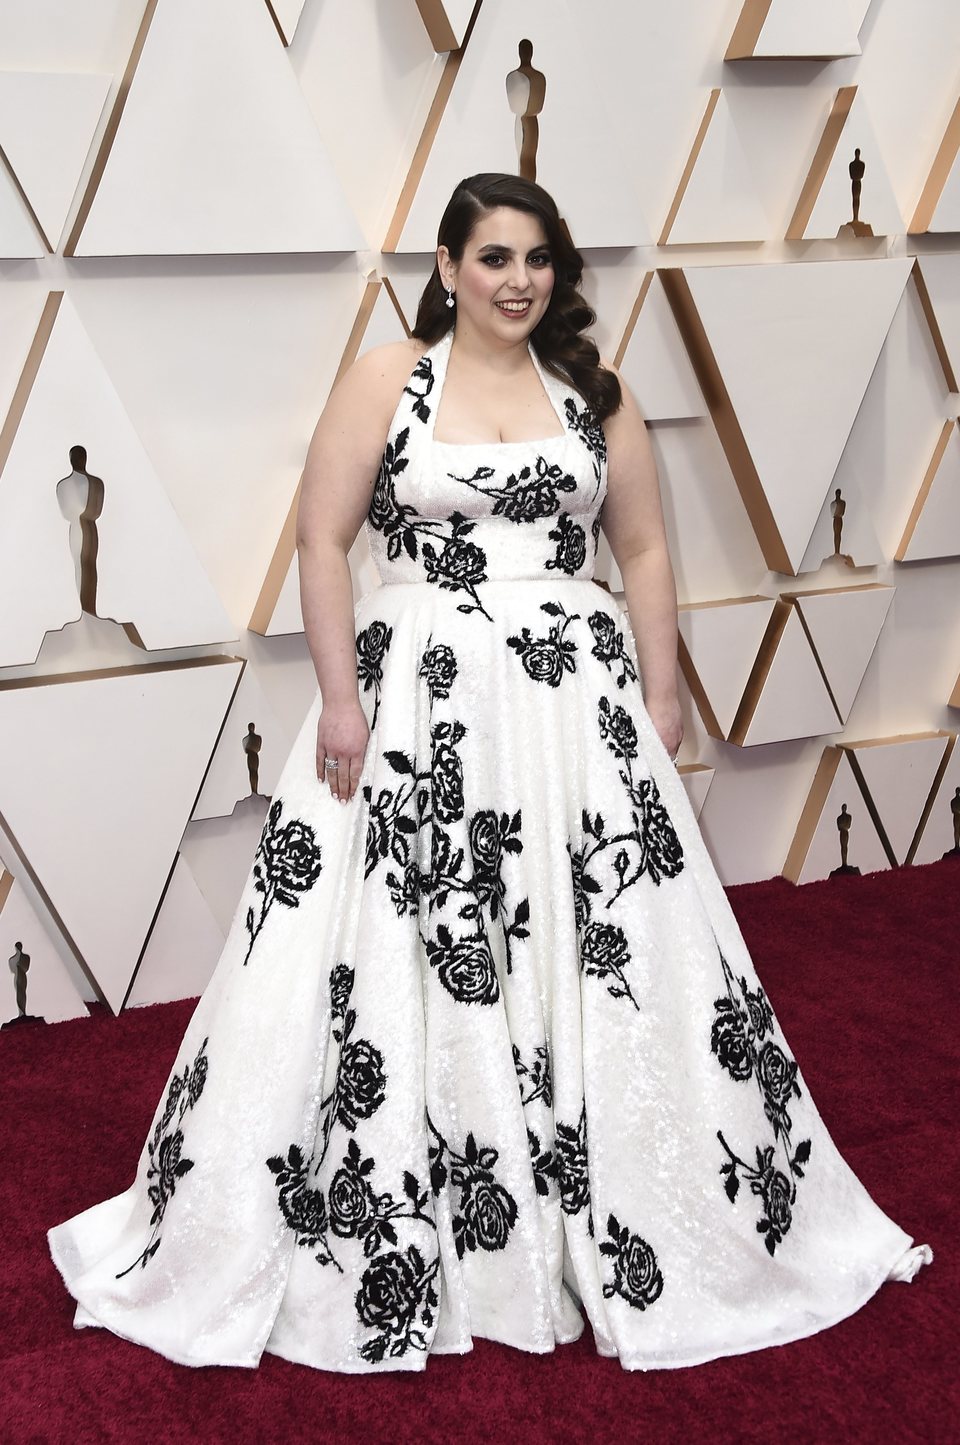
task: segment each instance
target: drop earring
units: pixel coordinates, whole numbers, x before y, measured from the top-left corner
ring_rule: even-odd
[[[455,305],[453,289],[447,286],[447,299],[445,303],[447,307],[452,307]]]

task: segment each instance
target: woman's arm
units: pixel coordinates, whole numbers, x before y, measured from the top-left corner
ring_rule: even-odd
[[[677,598],[675,581],[667,546],[656,466],[644,419],[626,384],[612,365],[603,363],[619,376],[623,397],[622,407],[604,422],[608,453],[608,487],[602,513],[602,527],[623,578],[625,597],[641,669],[645,706],[669,755],[676,756],[683,734],[677,682]]]
[[[363,763],[369,729],[359,700],[354,629],[354,599],[348,555],[367,513],[385,445],[386,433],[403,381],[399,379],[398,360],[403,361],[405,379],[414,364],[407,347],[402,344],[377,347],[358,359],[334,386],[316,426],[304,465],[296,528],[302,614],[308,647],[314,664],[322,699],[317,741],[317,769],[319,781],[328,783],[334,796],[346,803],[355,793]],[[338,759],[338,770],[325,770],[324,756]]]

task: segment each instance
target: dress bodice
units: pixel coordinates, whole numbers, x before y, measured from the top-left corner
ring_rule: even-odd
[[[464,444],[436,442],[433,431],[453,340],[452,330],[424,352],[413,369],[392,420],[367,520],[368,544],[383,583],[425,581],[451,590],[472,589],[485,581],[559,577],[592,579],[607,479],[605,438],[602,427],[581,395],[544,369],[530,340],[528,346],[534,366],[563,427],[562,434],[520,442]]]

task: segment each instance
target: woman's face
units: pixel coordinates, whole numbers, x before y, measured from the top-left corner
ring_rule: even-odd
[[[443,284],[453,287],[457,312],[457,328],[474,330],[492,343],[526,339],[545,313],[553,290],[555,275],[545,232],[537,216],[509,207],[499,207],[478,221],[465,246],[461,263],[453,263],[445,246],[438,247],[437,258]]]

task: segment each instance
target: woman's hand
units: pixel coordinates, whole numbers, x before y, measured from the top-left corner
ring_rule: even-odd
[[[674,695],[669,698],[652,698],[645,703],[648,714],[660,739],[672,760],[676,759],[683,736],[683,728],[682,717],[678,698]]]
[[[318,723],[316,762],[318,780],[329,785],[332,796],[345,803],[355,795],[362,769],[369,733],[369,724],[358,699],[350,703],[323,705]],[[327,759],[335,760],[338,766],[334,768],[324,766]]]

